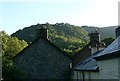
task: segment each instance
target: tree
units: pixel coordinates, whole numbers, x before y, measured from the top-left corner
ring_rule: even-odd
[[[110,37],[111,38],[106,38],[101,41],[104,42],[106,45],[107,46],[113,42],[114,40],[114,39]]]
[[[18,38],[14,37],[12,37],[7,34],[3,31],[0,31],[0,35],[2,40],[1,39],[0,43],[2,46],[2,77],[4,80],[13,79],[18,79],[22,77],[19,77],[23,75],[21,71],[13,65],[13,57],[17,54],[23,49],[27,46],[27,42],[26,42],[23,40],[18,40]]]

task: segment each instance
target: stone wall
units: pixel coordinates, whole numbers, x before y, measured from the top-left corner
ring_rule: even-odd
[[[33,44],[28,47],[24,50],[18,55],[14,58],[14,64],[19,68],[25,73],[25,79],[67,79],[68,77],[69,72],[68,74],[68,72],[70,69],[69,65],[71,61],[69,58],[62,54],[64,53],[62,52],[56,48],[51,45],[47,40],[41,38]]]

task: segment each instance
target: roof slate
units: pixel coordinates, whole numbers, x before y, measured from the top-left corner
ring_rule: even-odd
[[[120,53],[120,35],[118,38],[111,43],[108,47],[103,50],[97,52],[92,55],[83,61],[79,63],[73,67],[73,70],[88,71],[91,70],[89,71],[93,71],[97,70],[98,66],[98,64],[96,60],[96,59],[93,58],[98,58],[103,56],[112,55],[110,54],[115,54],[116,51],[117,55],[119,51]]]
[[[112,54],[110,53],[115,54],[112,52],[116,52],[120,50],[120,36],[115,40],[106,48],[100,53],[96,56],[94,57],[99,57],[103,56],[107,54]]]
[[[73,69],[74,70],[87,71],[93,71],[97,70],[98,66],[98,64],[96,60],[94,59],[92,59],[102,51],[103,50],[99,51],[95,53],[83,61],[74,66]]]

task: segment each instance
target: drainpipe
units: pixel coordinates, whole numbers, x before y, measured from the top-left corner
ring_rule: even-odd
[[[77,72],[77,81],[78,81],[78,70]]]
[[[85,81],[84,72],[82,72],[83,81]]]

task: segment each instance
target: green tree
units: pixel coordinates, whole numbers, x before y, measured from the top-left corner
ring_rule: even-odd
[[[101,41],[104,42],[106,45],[107,46],[111,44],[114,40],[114,39],[110,37],[111,38],[106,38]]]
[[[14,37],[12,37],[7,34],[3,31],[0,31],[0,35],[2,39],[0,42],[1,45],[2,43],[2,77],[4,80],[13,79],[18,79],[22,77],[19,77],[23,75],[22,72],[17,69],[13,64],[13,57],[18,53],[24,48],[27,46],[27,42],[26,42],[23,40],[18,40],[18,38]]]
[[[73,25],[71,25],[68,23],[59,23],[53,24],[45,23],[47,24],[43,24],[31,25],[30,27],[26,27],[21,30],[19,30],[11,35],[14,36],[15,36],[19,38],[19,39],[23,39],[28,42],[29,45],[31,41],[32,43],[36,38],[36,29],[40,27],[41,26],[46,26],[46,27],[48,30],[48,39],[62,50],[67,49],[72,50],[73,53],[75,53],[73,52],[79,48],[81,49],[82,48],[89,42],[88,39],[89,39],[87,31],[85,30],[81,27]]]

